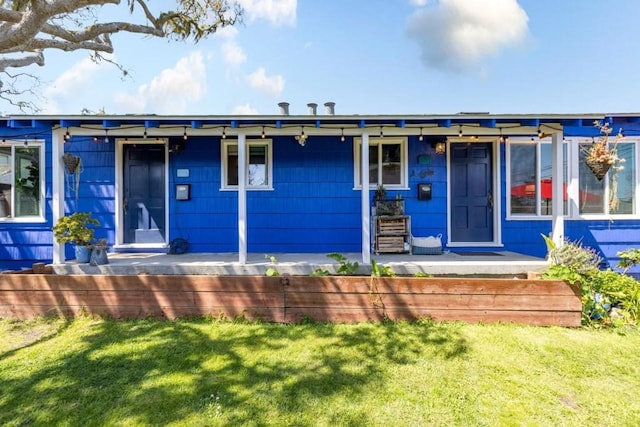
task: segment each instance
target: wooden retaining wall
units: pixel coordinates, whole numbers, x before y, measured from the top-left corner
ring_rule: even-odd
[[[581,303],[579,290],[562,281],[548,280],[463,278],[427,278],[405,277],[388,278],[354,277],[317,277],[297,276],[275,277],[254,276],[152,275],[124,276],[95,275],[1,274],[0,279],[0,317],[22,319],[43,315],[61,315],[69,317],[81,314],[89,314],[119,318],[174,318],[194,316],[237,317],[287,323],[310,319],[317,321],[350,322],[428,318],[438,321],[499,322],[513,322],[536,325],[579,326],[581,321]]]

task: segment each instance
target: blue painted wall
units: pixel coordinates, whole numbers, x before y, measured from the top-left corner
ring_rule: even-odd
[[[0,221],[0,270],[18,270],[29,267],[38,262],[48,262],[52,259],[51,204],[52,193],[51,180],[52,175],[51,160],[51,133],[49,128],[41,127],[24,129],[8,129],[3,126],[0,130],[0,138],[15,139],[20,140],[26,137],[30,139],[44,140],[45,160],[45,222],[25,223],[6,221]]]
[[[248,252],[271,254],[290,252],[306,253],[361,252],[360,190],[354,189],[353,174],[353,147],[351,137],[342,143],[339,137],[310,137],[305,147],[301,147],[293,137],[273,137],[273,191],[247,191]],[[170,154],[168,171],[170,224],[169,240],[179,237],[188,239],[191,252],[234,252],[238,251],[237,191],[221,191],[221,141],[219,137],[192,137],[186,141],[184,150]],[[388,196],[392,198],[399,193],[405,200],[406,213],[412,217],[412,232],[415,236],[446,235],[446,156],[436,154],[432,145],[438,138],[426,137],[421,142],[416,135],[409,138],[408,159],[409,190],[388,190]],[[96,238],[106,238],[111,245],[115,240],[115,147],[113,138],[106,144],[103,136],[95,143],[92,137],[74,137],[65,146],[65,150],[81,157],[84,164],[76,196],[71,176],[65,197],[65,212],[91,211],[102,224],[96,234]],[[50,262],[52,258],[51,209],[51,136],[47,129],[38,129],[46,141],[46,223],[22,223],[0,222],[0,269],[15,269],[29,266],[35,262]],[[566,237],[593,247],[607,257],[612,267],[617,263],[616,252],[637,246],[640,239],[640,220],[592,221],[566,220]],[[551,220],[521,221],[506,221],[506,211],[503,207],[501,223],[504,249],[542,257],[547,252],[540,233],[548,234],[551,229]],[[191,201],[175,201],[175,184],[191,183]],[[432,183],[432,199],[428,201],[417,200],[418,183]],[[505,146],[500,145],[501,176],[505,176]],[[505,182],[501,184],[502,206],[507,206]],[[189,169],[189,178],[177,177],[177,169]],[[14,136],[17,130],[2,128],[0,135]],[[73,258],[72,248],[68,245],[66,257]]]
[[[299,252],[303,253],[360,251],[360,193],[353,190],[353,149],[350,143],[341,143],[338,138],[312,137],[303,148],[291,137],[274,137],[273,142],[273,190],[247,191],[248,251],[258,253]],[[237,203],[237,191],[221,191],[220,138],[189,138],[184,151],[170,157],[170,186],[171,238],[180,237],[189,240],[191,250],[198,252],[233,252],[238,250]],[[191,201],[176,201],[174,196],[176,183],[191,183]],[[189,169],[189,178],[177,178],[176,169]]]

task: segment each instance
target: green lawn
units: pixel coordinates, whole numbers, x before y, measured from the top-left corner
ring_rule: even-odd
[[[499,425],[640,426],[640,333],[500,325],[437,324],[428,322],[343,325],[317,324],[286,325],[205,321],[146,321],[116,322],[85,318],[70,322],[58,320],[23,322],[0,321],[0,425],[56,425],[79,426],[104,425],[243,425],[356,426]]]

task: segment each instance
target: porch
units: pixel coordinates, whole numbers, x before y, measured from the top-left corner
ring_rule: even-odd
[[[189,253],[177,255],[162,253],[109,253],[109,264],[96,266],[68,261],[64,264],[55,264],[51,266],[56,274],[120,275],[263,275],[269,267],[274,267],[280,274],[299,275],[309,275],[317,269],[323,269],[333,274],[339,266],[337,262],[323,254],[294,253],[284,253],[270,254],[277,261],[274,265],[264,254],[248,253],[245,264],[238,263],[238,253]],[[529,272],[539,272],[545,269],[549,263],[544,259],[508,251],[457,252],[447,251],[441,255],[383,254],[371,256],[377,264],[390,267],[397,275],[408,276],[423,273],[439,276],[493,277],[526,277]],[[360,262],[358,274],[371,275],[371,265],[362,265],[360,252],[343,254],[349,262]]]

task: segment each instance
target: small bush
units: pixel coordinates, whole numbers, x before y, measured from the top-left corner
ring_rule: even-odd
[[[603,260],[594,249],[585,246],[579,241],[572,241],[568,239],[564,240],[563,244],[557,245],[552,241],[550,237],[543,235],[548,251],[548,257],[552,265],[562,265],[567,267],[579,274],[588,274],[598,270]]]
[[[631,268],[639,264],[640,264],[640,249],[634,248],[633,248],[618,252],[617,255],[621,258],[617,266],[619,268],[623,268],[623,272],[625,273]]]
[[[583,324],[593,325],[598,324],[618,326],[628,324],[637,325],[640,319],[640,282],[624,273],[620,273],[610,270],[598,270],[602,260],[593,249],[584,246],[579,242],[574,242],[567,240],[561,245],[557,246],[548,236],[543,236],[548,248],[548,255],[551,265],[542,275],[543,278],[551,278],[563,280],[573,284],[580,283],[582,294],[582,316]],[[640,258],[640,252],[628,252],[629,263],[635,265]]]
[[[359,266],[359,262],[352,262],[347,259],[344,255],[337,253],[331,253],[326,256],[333,259],[339,263],[339,266],[336,272],[339,275],[354,275],[357,273]]]

